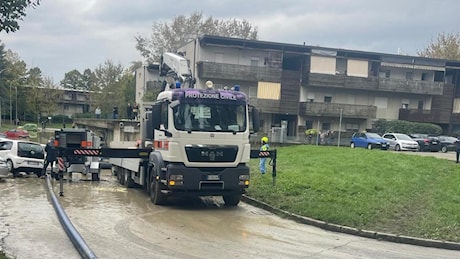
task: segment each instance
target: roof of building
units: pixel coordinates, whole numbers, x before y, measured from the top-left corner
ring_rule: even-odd
[[[354,50],[316,46],[312,46],[303,44],[296,44],[272,42],[246,39],[207,35],[204,35],[199,38],[200,45],[209,45],[233,47],[271,50],[296,53],[299,54],[310,55],[313,53],[321,55],[342,57],[373,60],[378,61],[394,62],[419,65],[423,65],[447,67],[456,68],[460,69],[460,61],[456,60],[449,60],[406,55],[382,53]]]

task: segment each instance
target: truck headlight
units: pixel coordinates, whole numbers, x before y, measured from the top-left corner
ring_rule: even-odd
[[[248,175],[240,175],[239,178],[239,180],[249,180],[250,178],[250,176]]]

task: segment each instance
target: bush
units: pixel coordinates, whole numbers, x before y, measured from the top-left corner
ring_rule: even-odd
[[[434,135],[439,135],[442,133],[442,129],[439,125],[428,123],[411,122],[402,120],[396,120],[388,121],[384,119],[380,119],[374,122],[373,131],[379,133],[395,132],[408,134],[413,133],[420,133]]]

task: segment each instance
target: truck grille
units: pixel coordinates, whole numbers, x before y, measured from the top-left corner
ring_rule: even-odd
[[[199,145],[201,146],[195,145],[190,145],[185,147],[187,157],[189,162],[234,162],[236,158],[238,151],[238,146],[213,146]]]

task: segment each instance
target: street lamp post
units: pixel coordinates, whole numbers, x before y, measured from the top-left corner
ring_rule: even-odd
[[[337,147],[340,147],[341,137],[342,120],[343,116],[343,110],[341,107],[340,112],[339,126],[338,139]]]
[[[11,85],[11,81],[10,83],[10,94],[9,92],[10,96],[10,104],[9,102],[10,108],[10,122],[11,126],[13,124],[12,117],[12,96],[11,92],[12,94]]]
[[[15,89],[16,91],[15,106],[15,124],[17,123],[18,117],[18,89],[16,85]]]

